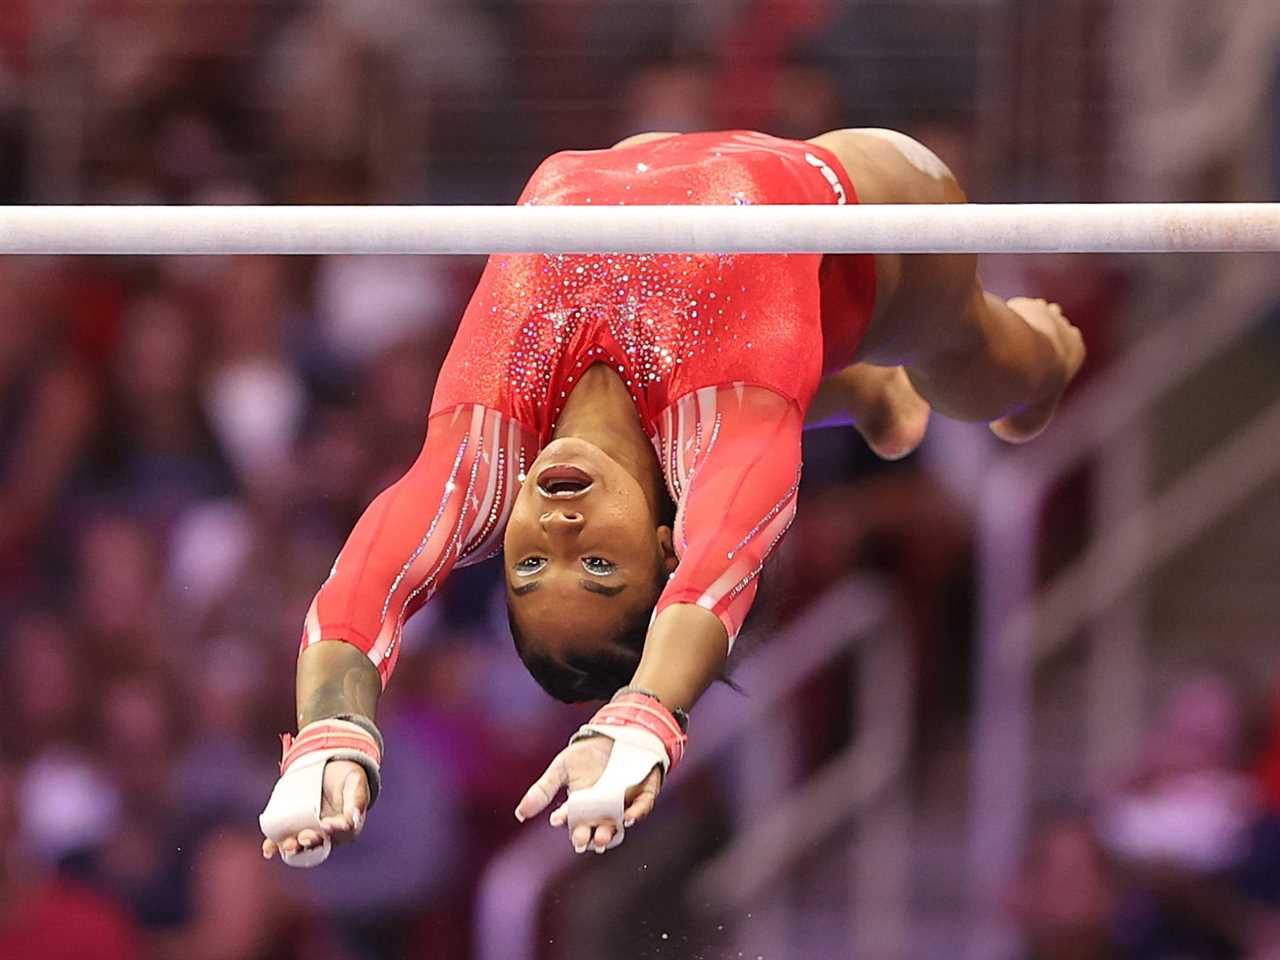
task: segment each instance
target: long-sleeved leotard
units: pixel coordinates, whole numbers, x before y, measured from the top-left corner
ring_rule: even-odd
[[[337,638],[365,649],[386,682],[395,664],[403,622],[437,590],[451,569],[495,553],[526,467],[554,434],[558,414],[584,371],[597,362],[612,365],[631,392],[637,415],[651,437],[677,510],[675,546],[679,564],[659,599],[658,610],[676,603],[697,603],[718,615],[732,643],[754,598],[760,567],[792,521],[800,476],[803,415],[823,373],[848,364],[864,330],[874,302],[874,265],[870,256],[662,254],[658,255],[492,256],[464,315],[437,383],[423,452],[406,476],[378,497],[360,520],[309,611],[302,645]],[[832,154],[814,145],[742,132],[682,135],[616,150],[560,153],[544,162],[523,192],[524,204],[712,204],[857,202],[853,187]]]
[[[406,620],[429,600],[455,566],[484,560],[500,551],[506,522],[528,465],[536,457],[537,441],[513,419],[477,404],[467,404],[430,418],[424,449],[408,472],[374,500],[358,521],[306,615],[302,648],[321,640],[344,640],[366,652],[386,683],[398,658],[401,634]]]

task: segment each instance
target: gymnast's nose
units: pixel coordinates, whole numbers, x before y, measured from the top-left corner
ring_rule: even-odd
[[[543,513],[540,518],[540,524],[543,530],[549,534],[558,533],[566,533],[575,534],[581,531],[584,521],[582,514],[574,511],[554,510]]]

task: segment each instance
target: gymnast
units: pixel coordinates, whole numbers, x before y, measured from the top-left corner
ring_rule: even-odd
[[[489,259],[437,381],[422,452],[408,473],[374,500],[355,527],[306,616],[297,671],[297,736],[285,736],[280,778],[261,818],[264,856],[307,867],[358,834],[379,790],[383,743],[374,721],[378,699],[396,665],[404,624],[439,588],[453,568],[502,553],[511,630],[520,659],[547,693],[566,702],[606,701],[519,802],[514,815],[522,821],[545,810],[566,787],[568,799],[550,814],[578,852],[608,850],[653,809],[661,784],[685,752],[689,710],[722,669],[757,590],[760,570],[794,517],[805,423],[852,423],[883,458],[903,457],[922,441],[930,412],[985,423],[1006,442],[1022,443],[1042,431],[1085,356],[1081,335],[1054,303],[1018,298],[1007,302],[982,290],[970,255],[495,255]],[[561,152],[543,162],[523,190],[521,204],[933,204],[965,201],[947,166],[920,143],[893,131],[851,128],[796,142],[750,132],[636,135],[607,150]]]

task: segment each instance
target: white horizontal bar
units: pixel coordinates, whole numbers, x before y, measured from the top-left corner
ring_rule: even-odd
[[[753,253],[1175,252],[1280,251],[1280,203],[1225,204],[1076,204],[847,206],[823,205],[695,206],[328,206],[324,207],[284,206],[20,206],[0,207],[0,254],[418,254],[672,252]]]

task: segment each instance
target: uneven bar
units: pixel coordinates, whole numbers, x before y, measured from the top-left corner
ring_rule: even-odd
[[[1033,253],[1280,252],[1280,203],[1065,204],[657,206],[0,206],[0,254],[93,254],[97,255],[615,253]]]

